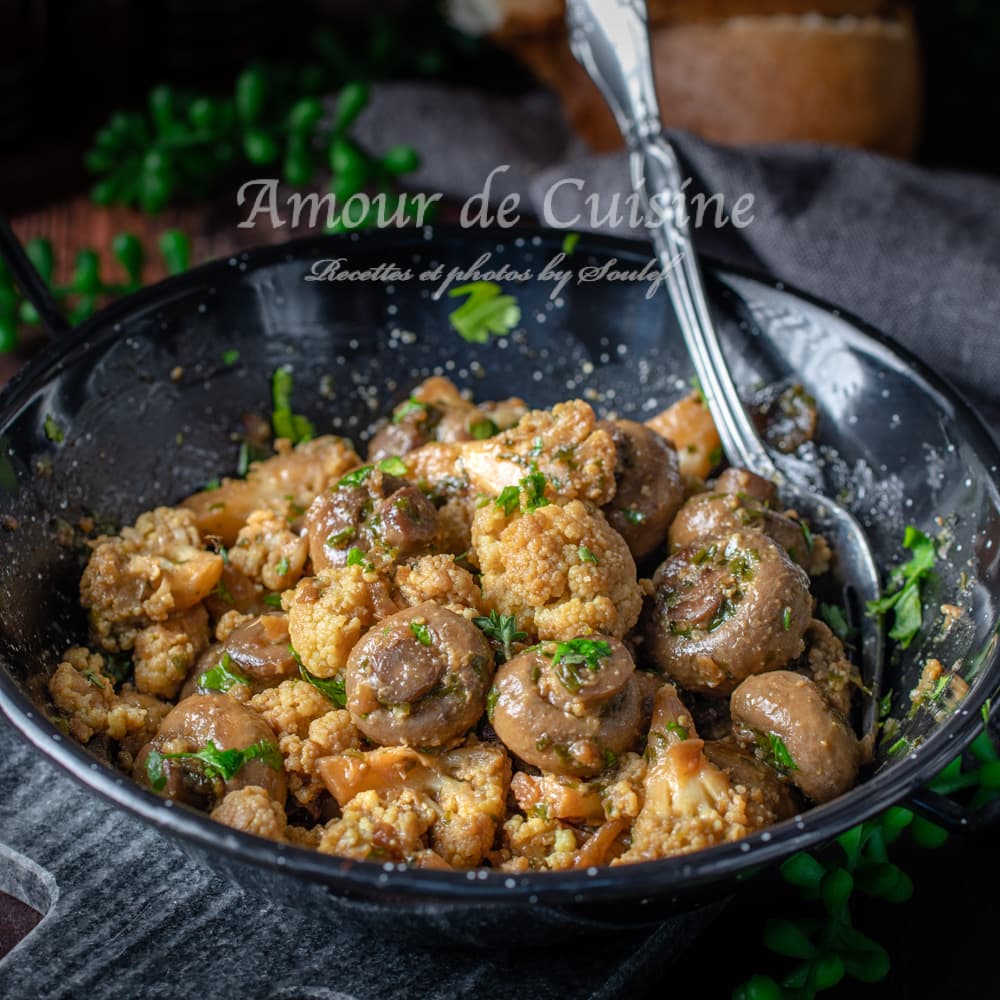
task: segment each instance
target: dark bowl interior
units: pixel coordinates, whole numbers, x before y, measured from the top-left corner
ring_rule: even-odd
[[[73,528],[83,514],[116,526],[154,505],[173,502],[236,466],[241,415],[270,412],[270,373],[283,364],[294,369],[294,408],[309,415],[320,433],[343,433],[363,444],[372,422],[432,372],[445,374],[483,399],[517,394],[537,406],[580,395],[601,411],[644,420],[689,390],[690,364],[662,287],[649,297],[649,283],[603,277],[571,283],[553,297],[554,281],[504,279],[523,311],[519,332],[481,346],[465,343],[448,324],[456,302],[420,275],[441,265],[465,269],[487,251],[493,266],[537,272],[560,250],[561,234],[427,230],[309,240],[213,263],[118,302],[27,368],[0,396],[0,706],[29,739],[97,792],[211,854],[221,863],[249,863],[321,883],[339,892],[469,902],[486,900],[571,902],[649,898],[669,909],[759,864],[822,841],[910,793],[966,745],[978,730],[980,705],[998,690],[997,634],[1000,593],[1000,514],[996,448],[976,418],[951,389],[902,351],[839,312],[768,282],[708,266],[714,308],[739,383],[747,388],[795,374],[818,400],[822,430],[811,454],[827,490],[842,497],[868,528],[878,559],[887,568],[899,561],[905,524],[948,538],[928,606],[960,604],[967,612],[945,636],[935,610],[918,642],[887,664],[885,688],[895,691],[892,712],[908,741],[903,752],[881,753],[871,776],[847,796],[738,843],[643,866],[512,877],[499,872],[439,873],[336,859],[223,830],[200,814],[173,806],[102,766],[48,722],[42,711],[45,679],[66,646],[84,640],[85,624],[76,596],[84,551]],[[964,701],[911,711],[908,697],[929,655],[957,668],[971,688]],[[645,244],[587,237],[567,263],[579,274],[615,258],[618,268],[641,268],[650,258]],[[411,280],[334,282],[303,280],[318,259],[341,258],[353,270],[390,262],[413,273]],[[66,432],[61,442],[45,436],[46,418]],[[240,359],[228,364],[222,354],[235,348]]]

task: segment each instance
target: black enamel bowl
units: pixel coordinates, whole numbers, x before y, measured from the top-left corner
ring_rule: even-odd
[[[840,799],[739,842],[640,866],[512,876],[501,872],[440,872],[334,858],[228,831],[196,812],[170,804],[102,765],[49,722],[43,710],[45,678],[66,646],[85,639],[85,621],[76,599],[83,554],[70,529],[83,514],[121,525],[157,503],[172,502],[235,468],[241,414],[269,412],[270,373],[283,364],[295,370],[294,404],[323,432],[345,433],[363,445],[370,424],[429,374],[441,372],[485,399],[517,394],[538,406],[581,395],[602,411],[644,420],[688,390],[689,364],[663,289],[585,271],[616,259],[616,270],[641,268],[650,258],[645,244],[585,237],[569,261],[577,276],[555,296],[553,280],[504,280],[523,310],[520,332],[479,345],[463,342],[447,322],[456,300],[433,295],[441,280],[420,280],[436,268],[468,268],[483,252],[493,254],[488,266],[538,273],[561,247],[553,233],[428,230],[307,240],[209,264],[117,302],[35,360],[0,394],[0,708],[30,742],[109,803],[140,816],[221,869],[294,889],[304,881],[371,901],[443,902],[482,913],[547,903],[616,922],[680,912],[725,892],[753,869],[822,842],[912,794],[977,735],[982,705],[1000,688],[997,636],[1000,595],[1000,504],[997,450],[977,418],[951,388],[900,348],[837,311],[775,284],[709,266],[714,308],[740,385],[768,384],[794,373],[818,400],[822,427],[815,457],[830,493],[842,495],[867,527],[882,566],[897,563],[906,523],[939,535],[943,516],[949,544],[929,604],[962,604],[967,613],[943,638],[934,611],[920,640],[886,665],[886,688],[896,691],[892,712],[902,729],[866,780]],[[970,688],[962,702],[910,713],[909,693],[930,655],[958,668]],[[389,281],[307,281],[316,261],[335,258],[354,271],[389,262],[413,274]]]

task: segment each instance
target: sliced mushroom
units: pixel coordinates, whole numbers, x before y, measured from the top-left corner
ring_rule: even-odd
[[[791,671],[774,671],[744,680],[732,694],[731,707],[734,733],[741,742],[752,748],[812,800],[819,803],[829,801],[851,788],[856,780],[861,760],[861,750],[857,739],[844,717],[832,707],[812,680]]]
[[[196,807],[210,810],[222,801],[226,793],[248,786],[261,786],[278,802],[284,803],[287,789],[286,774],[280,762],[275,734],[259,714],[224,694],[195,694],[178,703],[162,721],[155,737],[138,753],[132,774],[139,783],[153,785],[148,763],[153,749],[163,756],[161,765],[165,786],[158,790],[167,797]],[[269,746],[273,752],[247,760],[230,778],[223,778],[207,769],[204,762],[189,755],[207,749],[211,742],[216,751],[243,750],[262,744]],[[171,754],[186,755],[174,758]]]
[[[429,551],[437,530],[437,512],[432,502],[415,486],[405,480],[385,472],[377,466],[363,466],[341,479],[335,488],[320,495],[311,505],[306,516],[306,526],[310,541],[310,555],[315,571],[346,564],[353,549],[391,559],[403,559]]]
[[[806,574],[788,558],[787,554],[764,534],[743,531],[679,550],[661,565],[652,579],[655,590],[644,619],[645,648],[658,669],[689,690],[719,696],[728,695],[748,675],[779,669],[801,654],[804,647],[803,635],[811,619],[812,602]]]
[[[495,693],[491,722],[500,740],[522,760],[551,773],[584,777],[597,774],[635,744],[639,734],[642,712],[642,692],[635,675],[634,663],[624,644],[609,636],[593,635],[561,643],[547,643],[514,657],[499,669],[494,685]]]
[[[464,618],[430,601],[391,615],[366,633],[353,649],[348,660],[345,677],[348,706],[359,730],[379,744],[432,748],[448,745],[472,728],[482,714],[493,673],[493,654],[481,631]]]
[[[661,545],[684,497],[684,484],[680,474],[677,453],[669,443],[648,427],[630,420],[601,421],[599,425],[608,430],[615,445],[617,455],[615,496],[603,509],[610,524],[623,536],[637,562],[649,555]]]

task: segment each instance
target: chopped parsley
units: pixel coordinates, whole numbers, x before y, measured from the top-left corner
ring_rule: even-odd
[[[769,731],[765,736],[765,748],[768,762],[777,769],[783,771],[799,770],[784,741],[779,735]]]
[[[280,367],[274,371],[272,378],[272,427],[276,437],[289,439],[293,445],[310,440],[315,436],[315,427],[305,416],[293,413],[291,406],[291,394],[293,386],[293,376],[291,370],[285,367]]]
[[[281,608],[282,606],[281,594],[277,593],[268,593],[263,599],[263,603],[271,607]]]
[[[792,619],[792,611],[791,607],[787,606],[784,608],[782,620],[783,627],[786,632],[791,629]]]
[[[852,628],[847,621],[843,610],[840,606],[823,602],[819,606],[819,616],[829,627],[836,637],[844,642],[857,634],[857,629]]]
[[[492,723],[496,704],[499,696],[499,691],[495,686],[491,686],[486,699],[486,712],[488,721]]]
[[[482,418],[471,422],[468,427],[469,432],[475,440],[484,440],[490,438],[499,433],[499,428],[495,422],[488,418]]]
[[[403,460],[398,456],[391,456],[381,460],[378,464],[381,471],[390,475],[398,477],[403,477],[407,476],[409,471]]]
[[[218,582],[212,593],[226,603],[231,605],[234,604],[234,599],[229,589],[224,580],[220,577]]]
[[[46,438],[50,441],[58,444],[63,442],[65,438],[65,433],[62,427],[51,414],[47,414],[44,418],[43,427]]]
[[[983,705],[981,707],[981,715],[984,725],[988,725],[990,720],[991,710],[991,698],[987,698]]]
[[[342,677],[320,678],[310,672],[304,665],[299,655],[290,643],[288,649],[298,666],[301,678],[321,692],[334,704],[340,708],[345,708],[347,703],[345,682]]]
[[[894,692],[891,688],[880,700],[879,705],[879,717],[880,721],[887,719],[891,714]]]
[[[449,323],[469,343],[486,344],[491,335],[498,336],[508,333],[516,327],[521,317],[521,311],[516,299],[512,295],[501,294],[501,285],[490,281],[476,281],[450,289],[449,298],[467,296],[465,303],[449,314]]]
[[[909,740],[905,736],[901,736],[888,748],[887,753],[891,756],[895,756],[909,749],[910,744]]]
[[[562,244],[562,251],[567,256],[571,256],[574,252],[580,240],[580,234],[577,232],[568,232],[564,238]]]
[[[218,490],[221,486],[220,479],[216,478],[206,482],[202,488],[202,492],[208,492]]]
[[[232,348],[222,352],[222,360],[225,365],[230,366],[235,365],[238,361],[240,357],[240,350]]]
[[[518,486],[506,486],[500,493],[494,502],[497,507],[502,509],[506,517],[508,517],[520,508],[520,492]]]
[[[365,465],[343,476],[337,483],[337,488],[361,486],[372,472],[375,466],[370,465]]]
[[[353,566],[357,565],[362,567],[365,572],[371,572],[374,568],[373,564],[365,557],[365,553],[357,547],[353,547],[349,550],[346,562],[347,566]]]
[[[282,555],[276,566],[276,571],[279,576],[284,576],[288,573],[290,566],[286,556]]]
[[[615,766],[618,761],[617,755],[609,748],[604,748],[603,758],[604,768],[609,769]]]
[[[814,546],[814,537],[807,523],[803,521],[799,521],[800,526],[808,553],[812,553]]]
[[[344,543],[354,538],[356,534],[356,529],[352,526],[348,526],[329,536],[326,540],[326,545],[336,548],[342,548]]]
[[[421,644],[425,646],[431,646],[433,641],[428,625],[414,621],[409,622],[409,629]]]
[[[646,520],[646,516],[643,512],[633,508],[627,508],[622,511],[622,513],[626,520],[633,524],[641,524]]]
[[[599,560],[586,545],[579,545],[578,554],[581,561],[593,564],[594,566],[599,565]]]
[[[104,689],[105,685],[105,682],[101,675],[89,670],[83,672],[84,678],[91,684],[96,687]]]
[[[163,767],[165,760],[199,760],[207,777],[219,777],[223,781],[231,780],[249,761],[259,759],[274,770],[281,770],[283,764],[280,752],[273,743],[263,740],[244,749],[220,749],[210,740],[200,751],[163,754],[154,749],[149,752],[146,762],[147,777],[152,788],[159,792],[167,785]]]
[[[596,673],[601,667],[601,660],[610,658],[612,654],[611,646],[604,641],[580,638],[557,643],[551,659],[551,664],[559,680],[567,690],[574,694],[580,690],[582,683],[579,666]]]
[[[197,687],[203,691],[216,691],[224,693],[229,691],[234,686],[240,684],[250,684],[250,679],[232,668],[232,662],[229,653],[223,653],[221,660],[217,665],[199,676],[197,682]]]
[[[499,643],[502,647],[503,660],[511,659],[513,643],[527,639],[527,634],[517,629],[516,617],[502,615],[493,609],[487,617],[476,617],[472,619],[474,625],[480,629],[487,638]]]
[[[508,486],[503,489],[494,502],[496,506],[504,511],[505,516],[509,516],[519,509],[526,513],[532,513],[541,507],[548,506],[550,502],[545,496],[545,491],[548,481],[544,474],[534,469],[529,475],[522,478],[516,486]]]
[[[682,741],[689,739],[689,732],[688,728],[675,721],[667,722],[664,728],[673,733]]]
[[[411,397],[402,404],[393,415],[392,422],[398,424],[418,413],[426,413],[428,408],[426,404]]]
[[[897,641],[903,649],[907,648],[919,632],[923,622],[922,593],[924,583],[932,572],[937,557],[937,546],[934,540],[911,525],[906,527],[903,546],[914,554],[910,560],[894,569],[889,578],[885,594],[880,600],[868,603],[868,610],[871,615],[883,616],[891,610],[894,618],[893,626],[888,636]]]

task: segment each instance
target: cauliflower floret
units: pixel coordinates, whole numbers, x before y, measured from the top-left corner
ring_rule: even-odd
[[[282,591],[294,585],[300,579],[308,554],[308,539],[290,529],[287,520],[270,510],[258,510],[250,514],[245,525],[239,531],[235,545],[228,550],[231,564],[246,576],[272,591]]]
[[[360,458],[346,439],[332,436],[322,436],[293,448],[288,440],[282,439],[275,440],[276,455],[251,466],[245,479],[224,479],[219,488],[194,494],[184,500],[182,506],[192,512],[196,523],[203,534],[217,536],[229,547],[234,543],[240,530],[254,511],[268,508],[284,516],[289,512],[293,517],[304,512],[316,497],[349,470],[362,464]]]
[[[759,793],[755,798],[743,784],[734,786],[725,772],[710,762],[703,753],[704,741],[697,737],[692,718],[680,700],[674,687],[668,684],[660,688],[655,697],[647,753],[649,758],[644,790],[644,803],[632,827],[630,848],[612,863],[629,863],[657,859],[698,850],[743,837],[775,819],[762,802]]]
[[[404,789],[386,802],[373,790],[359,793],[344,807],[341,818],[328,824],[319,842],[318,850],[324,853],[359,859],[386,859],[400,861],[408,860],[427,850],[424,838],[428,830],[437,817],[437,809],[427,795],[408,789]]]
[[[482,594],[471,574],[456,563],[452,555],[442,554],[421,557],[409,565],[400,566],[396,573],[395,582],[403,599],[410,606],[432,601],[466,617],[482,614]]]
[[[153,622],[162,621],[172,614],[195,606],[211,593],[223,571],[222,557],[203,550],[200,535],[190,512],[174,508],[159,508],[139,516],[134,527],[125,527],[118,537],[101,537],[96,543],[80,582],[81,604],[89,610],[92,631],[99,644],[108,651],[131,650],[138,631]]]
[[[279,739],[279,748],[283,756],[285,769],[289,776],[289,791],[301,805],[309,806],[326,790],[318,764],[324,758],[358,749],[361,744],[361,735],[351,720],[350,713],[345,710],[333,710],[314,720],[309,725],[307,738],[303,739],[297,734],[284,734]]]
[[[823,622],[814,619],[807,628],[805,636],[807,649],[806,658],[807,673],[818,686],[828,702],[845,716],[849,716],[854,691],[862,686],[859,670],[847,657],[842,643]]]
[[[253,615],[243,613],[236,609],[230,609],[221,616],[216,624],[215,631],[215,639],[219,642],[224,642],[235,629],[253,620]]]
[[[143,746],[156,736],[160,724],[174,706],[170,702],[164,701],[152,695],[138,692],[132,683],[124,683],[118,694],[119,702],[123,709],[138,709],[145,712],[145,719],[142,725],[128,731],[120,740],[118,763],[124,770],[131,770],[134,759]]]
[[[434,545],[435,551],[459,555],[468,552],[471,546],[471,526],[476,507],[475,497],[470,494],[460,494],[446,500],[438,510],[438,524]]]
[[[207,647],[209,640],[208,615],[202,604],[164,621],[148,626],[137,633],[134,643],[135,686],[139,692],[172,699],[179,690],[201,651]]]
[[[296,846],[315,850],[317,850],[324,831],[324,827],[319,825],[308,828],[294,825],[287,825],[285,832],[285,841]]]
[[[478,509],[473,524],[473,545],[482,574],[482,589],[485,606],[516,618],[519,628],[541,639],[565,640],[597,631],[620,638],[637,622],[643,597],[636,579],[636,567],[624,539],[609,526],[600,510],[578,500],[561,506],[551,504],[526,514],[514,513],[509,517],[493,502]]]
[[[515,815],[503,825],[504,847],[501,855],[499,867],[506,871],[521,873],[533,870],[565,870],[575,866],[578,845],[577,834],[571,827],[555,819],[546,818],[540,815],[529,816]]]
[[[232,828],[276,841],[283,840],[286,832],[287,822],[284,807],[269,795],[263,787],[251,785],[227,793],[224,799],[211,813],[211,818]]]
[[[275,687],[268,688],[253,696],[248,705],[260,714],[279,738],[286,735],[305,737],[312,723],[331,711],[331,702],[321,691],[311,684],[296,678],[292,678],[283,681]]]
[[[387,584],[378,572],[362,565],[347,565],[326,569],[317,576],[301,580],[294,591],[284,593],[282,602],[289,619],[289,632],[292,644],[307,669],[318,677],[329,678],[343,670],[351,651],[364,632],[379,620],[399,610],[397,603],[391,598]]]
[[[615,491],[616,448],[608,430],[598,426],[593,409],[580,399],[555,405],[551,410],[530,411],[512,428],[486,440],[466,443],[461,446],[461,464],[475,488],[484,494],[495,496],[508,486],[515,485],[532,470],[543,473],[547,480],[547,492],[561,500],[584,499],[599,506],[611,501]]]
[[[406,792],[420,792],[432,805],[436,813],[429,825],[430,847],[448,863],[457,867],[471,867],[480,863],[492,846],[499,820],[504,814],[511,769],[510,760],[504,748],[497,744],[479,743],[473,739],[467,744],[441,755],[427,755],[407,747],[386,747],[363,753],[350,753],[329,757],[319,762],[319,770],[328,789],[346,811],[362,795],[373,793],[388,799]]]
[[[147,703],[136,698],[127,690],[121,698],[115,694],[113,678],[103,673],[105,662],[102,656],[81,647],[71,647],[66,653],[48,682],[48,690],[56,708],[67,717],[70,733],[81,742],[87,742],[96,734],[105,733],[114,740],[124,740],[132,733],[142,734],[154,730],[165,712],[155,707],[161,704],[157,702]],[[166,711],[171,706],[162,706]]]

